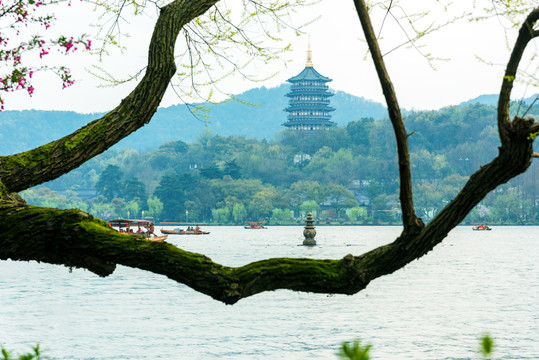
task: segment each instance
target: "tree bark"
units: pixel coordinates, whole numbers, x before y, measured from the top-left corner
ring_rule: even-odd
[[[365,288],[373,279],[393,272],[424,255],[443,240],[452,229],[493,189],[529,168],[532,152],[533,134],[539,130],[538,125],[531,119],[515,118],[511,123],[502,113],[503,140],[497,157],[472,175],[462,190],[426,227],[416,219],[412,200],[407,141],[398,104],[382,59],[371,49],[388,104],[399,148],[399,168],[401,172],[401,200],[406,208],[404,232],[393,243],[382,246],[359,256],[348,255],[339,260],[299,259],[281,258],[262,260],[240,267],[228,267],[215,263],[204,255],[187,252],[167,243],[156,243],[138,236],[119,234],[102,221],[78,210],[47,209],[26,205],[14,192],[50,179],[80,164],[122,137],[122,129],[131,132],[149,120],[163,94],[174,67],[172,61],[174,39],[184,22],[205,10],[216,1],[199,2],[191,0],[174,2],[162,11],[152,42],[147,76],[130,96],[111,113],[66,138],[26,153],[0,158],[0,258],[27,261],[32,260],[85,268],[101,276],[108,276],[120,264],[162,274],[227,304],[232,304],[243,298],[265,291],[279,289],[315,292],[353,294]],[[536,8],[521,27],[532,34],[519,36],[514,51],[521,54],[531,39],[537,36],[537,31],[529,31],[539,15]],[[370,46],[377,45],[363,0],[354,0]],[[511,57],[506,75],[517,68],[521,57],[516,54]],[[504,80],[500,96],[509,99],[510,87]],[[502,100],[498,112],[504,112],[506,100]],[[163,65],[160,51],[164,51],[166,60]],[[62,170],[50,168],[60,166]],[[166,34],[167,30],[176,34]]]

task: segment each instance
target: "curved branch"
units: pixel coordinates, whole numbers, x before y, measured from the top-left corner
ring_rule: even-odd
[[[509,113],[510,103],[510,97],[513,85],[522,56],[528,44],[531,40],[539,35],[539,31],[533,29],[539,17],[539,8],[535,8],[527,17],[521,27],[504,74],[498,104],[498,128],[500,137],[502,144],[509,141],[507,130],[510,126],[510,117]]]
[[[508,140],[502,143],[498,156],[489,164],[483,167],[472,176],[457,197],[449,204],[425,228],[419,225],[407,224],[402,235],[390,244],[382,246],[359,256],[348,255],[339,260],[299,259],[280,258],[259,261],[240,267],[228,267],[215,263],[203,255],[187,252],[167,243],[158,243],[135,236],[120,234],[111,229],[106,223],[78,210],[45,209],[26,205],[6,193],[19,185],[16,180],[11,181],[7,189],[1,184],[4,180],[0,176],[0,259],[33,260],[86,268],[103,277],[113,272],[117,264],[143,269],[166,276],[225,303],[232,304],[243,298],[268,290],[283,289],[302,291],[353,294],[366,287],[371,280],[393,272],[425,254],[444,239],[448,232],[460,223],[471,209],[491,190],[526,170],[530,164],[533,140],[529,133],[537,128],[532,119],[515,118],[504,134]],[[388,102],[397,137],[406,140],[406,133],[400,134],[404,128],[394,93],[378,50],[375,60]],[[126,112],[139,107],[135,104],[123,104],[116,108]],[[416,219],[412,206],[405,218],[412,221]],[[411,197],[411,191],[407,194],[401,183],[401,196],[407,195]],[[152,100],[139,94],[136,101]],[[153,65],[159,67],[158,58],[149,60]],[[406,155],[403,161],[409,170],[409,161]],[[405,142],[401,150],[407,155],[407,146]],[[178,11],[186,1],[176,3]],[[365,4],[361,1],[362,10],[366,11]],[[110,126],[105,120],[100,126]],[[92,150],[80,144],[82,150]],[[370,22],[362,19],[370,29]],[[85,141],[92,141],[91,133]],[[122,115],[114,112],[109,117]],[[15,169],[24,166],[16,163]],[[155,86],[162,86],[160,80]],[[410,201],[406,206],[414,205]],[[178,24],[168,24],[173,27]]]
[[[413,203],[410,163],[407,136],[401,112],[391,80],[387,71],[385,65],[370,19],[367,6],[363,0],[354,0],[355,7],[358,15],[371,53],[387,104],[389,114],[394,130],[397,143],[398,159],[400,179],[400,199],[405,233],[419,231],[424,225],[416,215]]]
[[[101,118],[90,123],[72,134],[53,142],[23,153],[0,157],[0,181],[12,192],[17,192],[44,182],[52,180],[81,165],[88,160],[106,150],[119,141],[148,123],[157,109],[170,81],[176,70],[174,58],[174,49],[178,33],[188,22],[205,12],[219,0],[177,0],[162,8],[151,39],[148,58],[148,65],[145,75],[137,87],[113,110]]]

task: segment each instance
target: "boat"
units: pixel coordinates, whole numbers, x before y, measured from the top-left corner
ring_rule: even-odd
[[[117,219],[109,221],[109,225],[113,228],[118,227],[117,231],[120,233],[130,235],[138,235],[143,237],[149,240],[158,242],[162,242],[167,239],[168,235],[158,236],[154,233],[154,225],[153,221],[146,220],[126,219]]]
[[[181,228],[177,228],[172,230],[166,229],[160,229],[161,233],[171,235],[179,235],[184,233],[184,230],[180,229]]]
[[[473,225],[472,230],[491,230],[493,229],[486,225]]]
[[[244,226],[244,229],[268,229],[261,223],[252,223],[249,225]]]
[[[211,233],[200,229],[199,225],[206,225],[206,223],[191,223],[169,222],[164,222],[160,224],[180,224],[189,225],[185,230],[180,228],[170,229],[160,229],[161,233],[169,235],[206,235]],[[189,226],[191,225],[195,225],[193,226]]]
[[[210,234],[210,232],[204,231],[195,228],[192,230],[188,230],[190,229],[185,230],[178,228],[176,228],[171,230],[169,229],[163,229],[159,230],[164,234],[171,235],[203,235]]]

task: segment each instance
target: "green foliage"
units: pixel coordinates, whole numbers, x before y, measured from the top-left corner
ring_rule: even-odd
[[[158,219],[161,214],[163,210],[164,206],[161,200],[155,196],[153,197],[148,198],[147,203],[148,207],[147,208],[147,216],[152,216],[156,219]]]
[[[362,207],[356,206],[351,208],[347,211],[347,215],[352,222],[361,221],[367,218],[368,212],[366,208]]]
[[[97,183],[95,185],[96,190],[110,200],[111,200],[122,192],[121,184],[121,180],[123,176],[123,172],[119,166],[113,165],[108,165],[106,169],[102,172]]]
[[[224,224],[228,223],[229,219],[230,210],[226,207],[222,208],[221,208],[214,210],[213,215],[214,221],[219,224]]]
[[[340,358],[352,360],[369,360],[370,358],[369,352],[373,345],[369,344],[362,346],[360,340],[356,340],[352,343],[343,342],[339,351],[337,354]],[[492,338],[488,335],[481,336],[479,350],[484,359],[489,359],[492,354],[494,347],[494,342]]]
[[[237,223],[242,223],[246,217],[247,213],[246,209],[243,203],[237,203],[233,205],[232,216],[233,214],[234,222]]]
[[[531,202],[527,199],[521,199],[521,196],[516,188],[511,188],[496,196],[492,203],[494,210],[492,216],[494,218],[501,223],[512,224],[523,224],[529,215],[528,211],[531,207]]]
[[[44,356],[41,353],[41,352],[39,344],[35,345],[37,346],[32,347],[32,352],[31,352],[24,354],[19,355],[16,357],[12,357],[12,354],[2,347],[1,352],[2,358],[1,356],[0,360],[44,360],[49,358]]]
[[[481,339],[480,346],[480,351],[484,358],[487,358],[493,351],[494,346],[494,342],[492,338],[488,335],[484,335]]]
[[[337,354],[338,357],[351,360],[369,360],[370,358],[369,352],[373,345],[369,344],[362,346],[360,340],[358,339],[351,343],[343,342]],[[0,360],[44,360],[49,358],[42,356],[39,344],[36,345],[36,346],[32,348],[32,352],[20,355],[16,358],[12,357],[11,353],[2,347],[1,352],[2,356]],[[492,354],[494,347],[494,341],[488,334],[481,337],[480,342],[479,351],[486,360]]]
[[[315,214],[319,211],[320,207],[319,203],[313,200],[309,200],[302,203],[299,208],[302,213],[306,214],[309,212],[313,213],[311,214]]]
[[[285,223],[291,220],[291,211],[288,209],[278,209],[276,208],[272,210],[272,213],[271,218],[277,223]]]
[[[136,200],[139,204],[139,206],[146,203],[148,198],[146,187],[144,183],[137,178],[133,177],[133,178],[126,180],[123,184],[122,189],[119,195],[128,201]]]
[[[372,346],[370,343],[365,346],[361,346],[360,341],[356,339],[352,344],[346,343],[347,342],[342,343],[340,351],[338,354],[338,356],[345,359],[354,360],[370,360],[369,352]]]

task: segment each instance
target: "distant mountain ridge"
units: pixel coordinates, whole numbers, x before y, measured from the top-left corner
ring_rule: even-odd
[[[486,105],[497,105],[499,96],[498,94],[484,94],[472,99],[460,103],[459,105],[467,105],[476,103],[480,103]],[[522,99],[522,102],[527,104],[528,106],[532,104],[535,99],[539,96],[539,94],[535,94],[527,98]],[[513,101],[520,101],[520,99],[516,99]]]
[[[252,89],[236,96],[240,101],[230,101],[217,105],[209,105],[211,109],[207,128],[210,133],[226,136],[235,135],[270,140],[280,131],[285,129],[282,125],[286,120],[285,108],[289,99],[284,96],[289,90],[289,84],[283,84],[277,87],[271,88],[263,87]],[[7,155],[28,150],[65,136],[102,115],[101,113],[87,114],[65,111],[49,111],[28,110],[24,111],[8,111],[0,112],[0,155]],[[132,148],[139,151],[153,149],[168,141],[181,140],[189,143],[207,130],[204,123],[190,112],[186,105],[176,105],[164,108],[159,108],[151,122],[117,144],[115,148]],[[342,126],[351,121],[366,117],[381,119],[387,117],[386,107],[382,104],[337,90],[330,99],[332,107],[337,108],[332,114],[332,121]],[[497,101],[497,95],[482,95],[459,105],[466,105],[478,102],[487,105],[494,105]],[[527,99],[530,104],[535,97]]]
[[[240,101],[230,101],[217,105],[209,105],[211,110],[207,128],[211,133],[223,136],[235,135],[271,140],[277,132],[285,129],[282,125],[286,120],[285,108],[289,99],[284,96],[289,90],[288,83],[274,88],[263,87],[250,90],[236,96]],[[75,112],[27,110],[25,111],[6,111],[0,113],[0,155],[6,155],[28,150],[65,136],[91,121],[103,115],[99,113],[91,114],[80,114]],[[117,144],[118,148],[133,148],[137,150],[150,150],[168,141],[179,140],[190,142],[206,131],[204,123],[190,112],[186,105],[176,105],[164,108],[159,108],[151,122]],[[385,106],[373,101],[351,95],[338,90],[331,99],[331,106],[337,109],[333,114],[332,121],[343,126],[350,121],[364,117],[383,118],[387,113]]]

